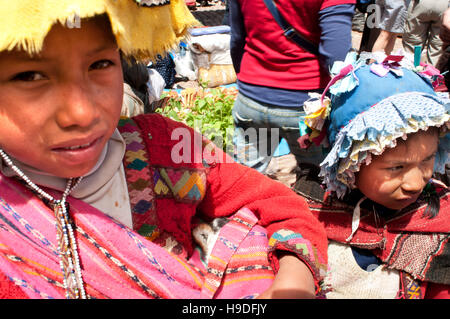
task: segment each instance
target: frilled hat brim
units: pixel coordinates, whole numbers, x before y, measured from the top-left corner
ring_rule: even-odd
[[[172,49],[187,33],[189,28],[199,24],[189,11],[183,0],[131,0],[22,0],[18,1],[0,0],[0,51],[20,49],[32,54],[40,52],[47,34],[55,23],[60,23],[69,27],[79,27],[80,20],[104,14],[109,18],[113,33],[120,49],[127,56],[132,56],[138,59],[153,58],[157,55]]]

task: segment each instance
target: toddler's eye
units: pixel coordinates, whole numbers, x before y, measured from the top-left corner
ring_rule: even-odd
[[[401,170],[403,167],[404,166],[399,165],[397,166],[388,167],[387,170],[394,172],[397,171]]]
[[[26,72],[22,72],[14,76],[13,79],[15,81],[22,81],[26,82],[42,80],[46,77],[42,74],[36,71],[28,71]]]
[[[97,61],[92,64],[89,69],[91,70],[95,70],[104,69],[108,67],[113,65],[113,62],[109,60],[99,60],[101,61]]]
[[[435,153],[431,155],[424,160],[424,162],[427,162],[433,160],[433,162],[436,156],[436,153]]]

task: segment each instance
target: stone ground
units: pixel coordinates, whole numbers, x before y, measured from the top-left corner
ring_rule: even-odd
[[[296,165],[295,157],[291,154],[273,158],[268,168],[266,173],[289,187],[296,181],[296,176],[294,170]],[[225,5],[220,1],[215,2],[211,1],[209,6],[198,6],[193,10],[191,9],[192,14],[205,26],[214,26],[221,25],[225,10]],[[352,44],[353,48],[359,49],[361,42],[362,32],[352,31]],[[185,88],[199,86],[195,81],[190,81],[188,82],[183,82],[179,83],[179,87]],[[398,38],[395,45],[394,50],[395,51],[401,48],[401,38]]]

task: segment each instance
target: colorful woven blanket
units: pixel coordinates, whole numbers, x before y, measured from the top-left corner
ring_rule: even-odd
[[[205,267],[198,252],[195,252],[189,260],[184,259],[172,254],[87,204],[73,198],[69,198],[72,216],[76,227],[75,235],[78,243],[82,272],[87,295],[91,298],[236,298],[252,298],[268,288],[275,277],[267,259],[268,242],[266,231],[261,227],[256,225],[257,219],[249,209],[240,209],[221,229]],[[53,212],[21,184],[12,179],[0,176],[0,272],[22,289],[31,298],[64,298],[65,294],[63,286],[56,240],[56,232]]]

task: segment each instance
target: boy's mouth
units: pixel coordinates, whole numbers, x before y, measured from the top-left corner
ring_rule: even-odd
[[[98,156],[101,152],[103,136],[98,137],[80,140],[79,141],[73,140],[65,145],[63,144],[53,148],[53,151],[58,157],[61,162],[61,165],[66,165],[70,166],[75,165],[83,165],[90,162],[96,161]]]
[[[56,145],[51,149],[59,165],[68,169],[70,167],[87,167],[96,162],[102,150],[104,135],[99,136],[97,135],[89,138],[76,139]],[[78,170],[72,174],[80,174]]]
[[[76,150],[80,149],[87,148],[92,145],[95,141],[94,142],[88,143],[81,145],[66,147],[62,149],[66,150]]]
[[[52,148],[53,151],[74,151],[81,150],[89,148],[101,140],[101,135],[100,137],[96,136],[98,137],[94,137],[83,139],[77,140],[73,140],[69,142],[63,143]]]

